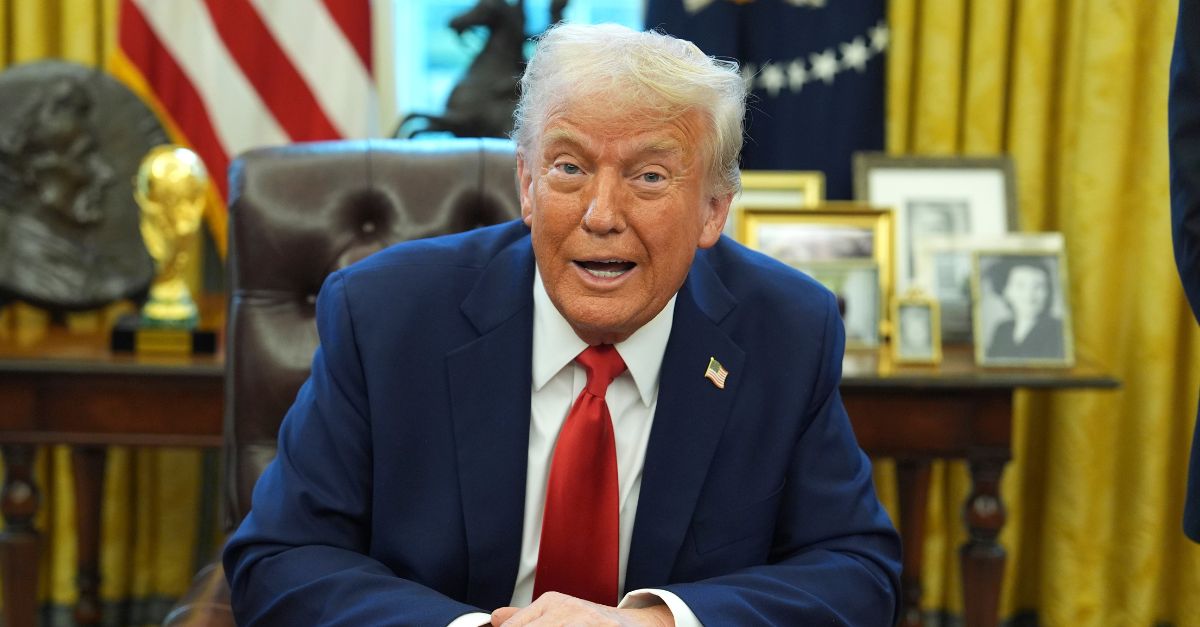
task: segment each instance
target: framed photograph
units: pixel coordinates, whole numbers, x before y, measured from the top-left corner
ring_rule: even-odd
[[[916,281],[916,247],[923,239],[933,236],[997,236],[1018,230],[1013,162],[1007,157],[899,157],[878,153],[856,153],[854,159],[855,199],[876,206],[891,207],[895,213],[896,229],[895,270],[897,291],[904,294]],[[962,269],[969,272],[969,264]]]
[[[847,346],[874,347],[889,331],[886,306],[891,295],[892,212],[857,203],[831,203],[809,210],[785,211],[747,207],[744,212],[739,235],[740,241],[810,275],[838,295],[847,334]]]
[[[845,330],[847,347],[877,347],[880,343],[883,324],[879,265],[866,259],[853,261],[816,263],[796,266],[802,271],[811,276],[836,295]]]
[[[936,299],[940,304],[942,323],[943,341],[953,343],[970,343],[973,336],[971,316],[971,276],[974,252],[978,250],[1000,250],[1055,253],[1065,250],[1062,233],[1011,233],[999,236],[930,236],[916,242],[916,286]]]
[[[824,202],[824,173],[819,171],[781,171],[747,170],[741,172],[742,192],[734,201],[743,206],[751,206],[761,209],[768,208],[791,209],[814,207]]]
[[[890,211],[859,203],[829,203],[812,209],[786,211],[770,208],[746,207],[737,239],[749,247],[760,251],[793,266],[815,262],[857,260],[873,260],[881,267],[881,279],[889,280],[893,231],[892,216]]]
[[[1074,363],[1073,340],[1069,302],[1065,256],[1062,252],[994,250],[975,251],[971,285],[975,296],[973,312],[976,363],[983,366],[1070,366]]]
[[[942,355],[940,316],[940,308],[937,300],[917,293],[910,294],[894,300],[892,314],[895,331],[891,345],[893,358],[896,363],[925,364],[935,365],[940,363]]]
[[[816,207],[824,201],[825,178],[822,171],[790,171],[745,170],[741,171],[741,192],[734,198],[724,232],[734,236],[739,232],[742,213],[745,207],[753,207],[757,210],[791,210]]]

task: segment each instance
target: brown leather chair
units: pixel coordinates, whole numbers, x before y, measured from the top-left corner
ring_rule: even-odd
[[[458,232],[519,217],[514,151],[509,142],[486,139],[457,139],[432,142],[388,141],[355,141],[302,144],[252,151],[240,157],[230,168],[230,303],[227,327],[224,442],[224,525],[231,532],[250,509],[254,483],[275,453],[278,426],[307,375],[317,340],[315,324],[315,297],[327,275],[391,244],[401,241]],[[164,621],[164,625],[233,625],[228,588],[219,563],[202,571],[186,596]]]

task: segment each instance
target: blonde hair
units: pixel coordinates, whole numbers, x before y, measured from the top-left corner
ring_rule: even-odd
[[[700,148],[708,161],[708,177],[714,196],[737,192],[740,186],[738,158],[742,145],[746,90],[736,62],[709,57],[691,42],[653,31],[639,32],[614,24],[590,25],[558,24],[542,35],[521,79],[521,95],[516,108],[513,137],[522,153],[532,149],[550,108],[572,97],[600,95],[615,109],[663,123],[691,111],[699,112],[710,130]]]

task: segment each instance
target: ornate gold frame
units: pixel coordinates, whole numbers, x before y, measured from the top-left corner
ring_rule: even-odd
[[[893,292],[893,243],[894,232],[892,210],[875,207],[862,203],[838,201],[825,203],[811,209],[782,210],[774,208],[745,207],[738,226],[737,239],[750,248],[761,251],[759,232],[764,226],[805,224],[839,226],[847,226],[871,229],[873,236],[872,254],[869,260],[874,262],[878,268],[879,290],[879,338],[890,337],[891,325],[889,305]]]
[[[936,299],[919,292],[912,292],[892,300],[891,315],[895,332],[891,338],[891,352],[894,364],[915,364],[938,365],[942,359],[942,342],[940,304]],[[930,357],[920,357],[906,356],[901,353],[900,341],[901,325],[900,309],[907,306],[926,307],[930,311],[931,351]]]

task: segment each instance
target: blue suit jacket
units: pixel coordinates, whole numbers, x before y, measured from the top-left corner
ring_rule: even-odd
[[[319,346],[309,378],[280,429],[278,455],[255,487],[252,510],[228,545],[224,556],[239,624],[444,625],[463,613],[507,606],[513,591],[521,543],[530,406],[534,259],[527,227],[514,222],[454,236],[401,244],[329,277],[318,301]],[[676,593],[709,625],[891,625],[898,607],[899,541],[873,490],[869,462],[857,447],[838,392],[844,335],[833,296],[808,278],[724,238],[716,247],[698,254],[678,298],[665,358],[627,567],[626,590],[656,586]],[[731,372],[723,391],[702,377],[711,355]]]
[[[1172,227],[1176,262],[1188,300],[1195,316],[1200,320],[1200,0],[1181,0],[1170,74],[1169,117],[1170,174]],[[1192,448],[1184,522],[1185,533],[1200,543],[1200,417],[1198,417]]]

